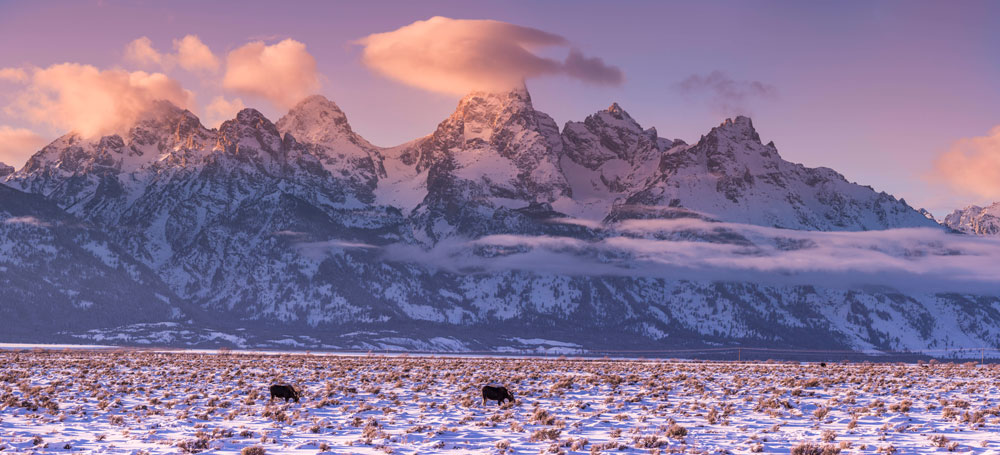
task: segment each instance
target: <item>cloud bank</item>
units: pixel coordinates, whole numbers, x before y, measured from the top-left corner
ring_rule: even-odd
[[[738,224],[685,219],[681,220],[637,220],[624,222],[614,227],[612,234],[597,240],[541,236],[495,235],[468,241],[443,242],[428,251],[411,245],[389,245],[382,252],[389,261],[421,263],[458,273],[490,273],[515,270],[538,273],[583,276],[653,277],[674,280],[752,282],[774,285],[797,285],[855,289],[874,287],[895,289],[907,293],[937,292],[996,293],[1000,288],[1000,240],[947,233],[940,229],[916,228],[861,232],[831,232],[797,231]],[[732,239],[726,243],[703,241],[698,238]]]
[[[772,99],[778,95],[775,87],[758,81],[741,81],[735,80],[726,73],[716,70],[706,75],[694,74],[677,84],[677,88],[681,93],[693,97],[706,99],[713,110],[722,115],[737,115],[750,113],[750,104],[756,100],[765,99]]]
[[[86,137],[125,132],[143,112],[156,100],[167,100],[182,108],[193,108],[195,95],[164,74],[140,71],[130,72],[118,69],[102,70],[90,65],[64,63],[42,68],[23,69],[27,78],[21,81],[25,86],[7,108],[8,114],[22,117],[38,124],[46,124],[64,130],[72,130]]]
[[[955,189],[964,193],[978,196],[987,199],[991,202],[1000,200],[1000,124],[990,130],[985,136],[961,139],[957,141],[943,154],[935,161],[935,170],[936,176]]]
[[[36,133],[27,129],[21,128],[15,128],[4,125],[0,125],[0,162],[20,168],[35,152],[45,145],[47,141],[43,137]]]
[[[563,37],[536,29],[492,20],[466,20],[434,17],[424,21],[418,21],[390,32],[371,34],[355,42],[363,46],[362,61],[368,67],[388,77],[419,88],[437,92],[462,95],[475,90],[502,90],[519,87],[525,79],[547,75],[563,75],[590,83],[606,85],[619,85],[625,77],[619,68],[605,64],[600,58],[588,58],[573,48],[564,62],[535,54],[538,49],[557,46],[566,48],[570,43]]]
[[[320,86],[320,80],[315,58],[307,52],[305,44],[291,39],[286,39],[273,45],[267,45],[261,41],[252,42],[230,52],[227,56],[226,70],[222,83],[224,88],[244,95],[261,97],[281,108],[290,108],[304,98],[316,92]]]

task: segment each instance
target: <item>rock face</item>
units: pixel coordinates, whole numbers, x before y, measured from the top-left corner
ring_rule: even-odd
[[[620,203],[630,195],[647,184],[656,175],[658,164],[662,156],[675,147],[684,146],[683,141],[660,138],[654,128],[644,129],[615,102],[607,109],[588,116],[584,122],[567,122],[562,131],[563,155],[560,162],[567,179],[571,184],[574,206],[562,207],[568,212],[581,217],[601,219],[609,215],[613,203]]]
[[[377,148],[355,133],[336,104],[320,96],[306,98],[275,124],[251,108],[214,130],[205,128],[193,114],[159,102],[127,133],[94,139],[67,134],[40,150],[23,169],[1,178],[10,197],[0,200],[0,212],[12,220],[30,216],[76,231],[52,237],[51,228],[15,222],[0,226],[9,249],[0,249],[0,265],[12,271],[4,295],[23,309],[40,300],[54,308],[86,306],[78,297],[93,289],[92,309],[114,300],[128,307],[103,327],[67,324],[54,331],[72,339],[184,344],[231,342],[237,345],[441,350],[538,348],[537,339],[586,348],[632,348],[740,344],[855,349],[927,349],[970,344],[1000,346],[1000,299],[990,295],[930,292],[869,286],[837,287],[648,275],[636,253],[596,245],[672,239],[739,250],[739,256],[770,241],[785,249],[808,248],[807,242],[754,238],[713,227],[644,236],[621,228],[636,219],[692,218],[809,231],[856,231],[937,225],[899,199],[850,182],[830,169],[811,169],[782,160],[772,143],[764,145],[746,117],[729,120],[693,145],[660,137],[654,128],[643,128],[617,104],[560,129],[550,117],[535,110],[524,88],[503,93],[470,93],[432,134],[392,149]],[[101,277],[84,283],[66,278],[83,273],[92,237],[128,267],[95,264],[91,273]],[[559,246],[540,254],[575,257],[569,264],[540,269],[530,258],[554,241]],[[51,213],[22,215],[24,201],[38,201]],[[580,269],[581,263],[618,266],[612,274]]]
[[[971,205],[961,210],[956,210],[945,217],[943,224],[946,226],[961,232],[984,236],[1000,236],[1000,202],[984,207],[980,207],[975,205]]]
[[[15,172],[15,168],[4,163],[0,162],[0,179],[2,179],[7,176],[14,173]]]

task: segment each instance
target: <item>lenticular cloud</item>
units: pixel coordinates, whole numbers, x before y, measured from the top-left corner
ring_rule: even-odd
[[[463,94],[476,90],[502,90],[520,86],[525,79],[546,75],[563,75],[593,84],[617,85],[623,81],[623,74],[619,68],[605,64],[600,58],[588,57],[573,49],[564,61],[543,57],[535,53],[540,49],[548,47],[567,47],[571,44],[563,37],[536,29],[492,20],[464,20],[434,17],[425,21],[418,21],[390,32],[373,34],[356,41],[363,47],[362,60],[368,67],[386,76],[423,89],[442,93]]]

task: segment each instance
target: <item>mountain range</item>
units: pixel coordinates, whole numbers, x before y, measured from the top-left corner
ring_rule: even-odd
[[[502,92],[472,92],[431,134],[396,147],[378,148],[353,131],[340,107],[322,96],[307,97],[275,123],[254,109],[245,109],[216,129],[206,128],[195,115],[164,101],[152,104],[128,131],[93,139],[69,132],[37,152],[19,171],[0,165],[0,312],[8,341],[65,341],[144,345],[539,352],[700,348],[732,345],[856,350],[919,351],[1000,345],[1000,291],[986,285],[908,285],[931,272],[897,276],[909,262],[974,254],[961,248],[941,247],[957,236],[900,199],[850,181],[830,168],[809,168],[783,160],[773,142],[764,144],[748,117],[728,119],[693,143],[660,137],[655,128],[644,128],[617,104],[559,128],[551,117],[535,109],[526,88]],[[862,255],[874,250],[904,266],[860,277],[808,261],[810,253],[844,262],[842,251]],[[958,231],[996,235],[998,211],[995,206],[950,214],[944,224]],[[917,243],[895,247],[893,238],[911,238]],[[882,241],[879,232],[907,233]]]

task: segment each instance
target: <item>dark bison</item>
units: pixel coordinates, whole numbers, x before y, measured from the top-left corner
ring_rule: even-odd
[[[482,388],[483,402],[484,406],[488,400],[497,401],[499,406],[503,404],[504,400],[509,400],[511,403],[515,402],[514,396],[504,387],[485,386]]]
[[[293,399],[295,402],[299,402],[299,395],[297,391],[290,385],[271,385],[269,389],[271,398],[269,399],[272,400],[276,397],[279,398],[284,398],[286,403],[287,403],[289,399]]]

